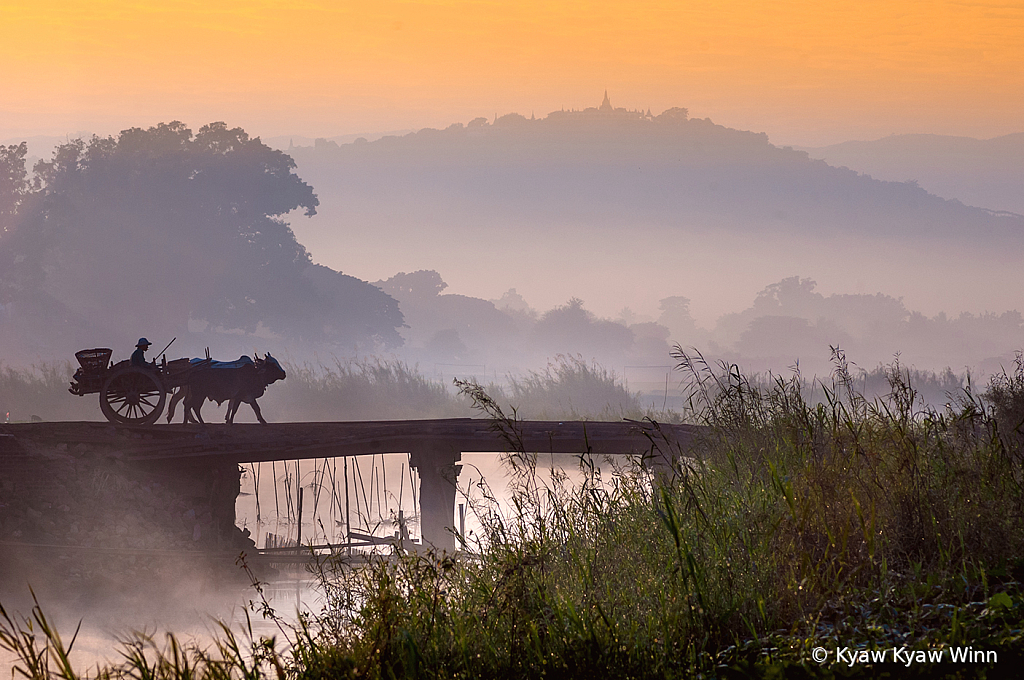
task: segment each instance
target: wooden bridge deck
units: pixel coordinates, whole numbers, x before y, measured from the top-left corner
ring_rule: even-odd
[[[510,450],[509,442],[489,419],[458,418],[454,419],[253,424],[159,425],[144,427],[126,427],[103,422],[65,422],[27,423],[0,425],[0,432],[26,442],[99,445],[119,449],[128,460],[211,458],[241,462],[253,462],[409,452],[442,447],[457,452],[497,452]],[[685,447],[698,429],[692,426],[659,424],[637,421],[520,421],[514,430],[526,451],[545,453],[639,453],[650,452],[652,437],[663,450],[666,439]]]
[[[461,466],[457,464],[464,452],[499,452],[519,450],[538,453],[646,454],[645,464],[660,470],[670,469],[673,459],[689,447],[699,428],[679,425],[655,425],[649,422],[519,421],[512,432],[501,432],[490,419],[456,419],[346,422],[316,422],[259,424],[159,425],[144,427],[126,427],[103,422],[55,422],[0,425],[0,479],[7,471],[35,465],[39,482],[45,484],[47,459],[56,451],[88,451],[140,463],[141,467],[166,469],[185,479],[221,480],[209,491],[211,512],[227,534],[234,526],[235,498],[239,489],[239,463],[244,463],[396,453],[409,453],[409,466],[418,472],[422,541],[442,549],[455,549],[452,529],[457,480]]]

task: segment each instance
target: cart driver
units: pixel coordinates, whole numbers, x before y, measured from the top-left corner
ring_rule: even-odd
[[[151,344],[145,337],[141,337],[136,346],[136,350],[132,353],[130,361],[132,366],[143,368],[151,369],[155,368],[155,364],[146,361],[145,357],[145,353],[149,348]]]

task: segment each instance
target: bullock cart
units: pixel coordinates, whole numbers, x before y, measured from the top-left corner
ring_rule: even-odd
[[[112,349],[107,348],[79,350],[75,355],[80,365],[69,387],[69,392],[79,396],[98,393],[101,412],[111,422],[128,425],[148,425],[154,423],[162,413],[168,393],[186,384],[194,371],[210,366],[211,360],[193,361],[187,358],[167,361],[165,355],[162,361],[145,367],[134,366],[127,360],[111,364]]]

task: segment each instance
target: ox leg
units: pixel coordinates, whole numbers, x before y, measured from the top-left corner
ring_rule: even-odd
[[[188,387],[186,385],[179,388],[172,396],[169,403],[166,420],[167,424],[171,422],[176,409],[177,404],[188,395]],[[188,410],[186,407],[184,415],[183,422],[188,422]]]
[[[227,416],[223,419],[230,423],[234,423],[234,416],[237,416],[239,412],[239,407],[242,406],[242,402],[252,403],[249,401],[238,395],[227,402]]]
[[[229,400],[229,403],[225,418],[225,421],[229,424],[233,424],[233,420],[236,414],[239,407],[241,400],[236,397]]]
[[[258,420],[262,424],[267,424],[267,421],[263,417],[259,406],[255,397],[252,400],[248,402],[251,406]]]
[[[185,419],[187,421],[194,416],[193,422],[196,422],[200,424],[205,424],[201,416],[201,410],[202,404],[205,399],[198,399],[191,393],[185,398]]]

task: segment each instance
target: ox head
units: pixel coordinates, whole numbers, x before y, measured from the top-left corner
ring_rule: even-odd
[[[272,383],[286,378],[286,373],[276,358],[272,357],[268,351],[263,360],[256,356],[256,364],[263,377],[264,384],[268,385]]]

